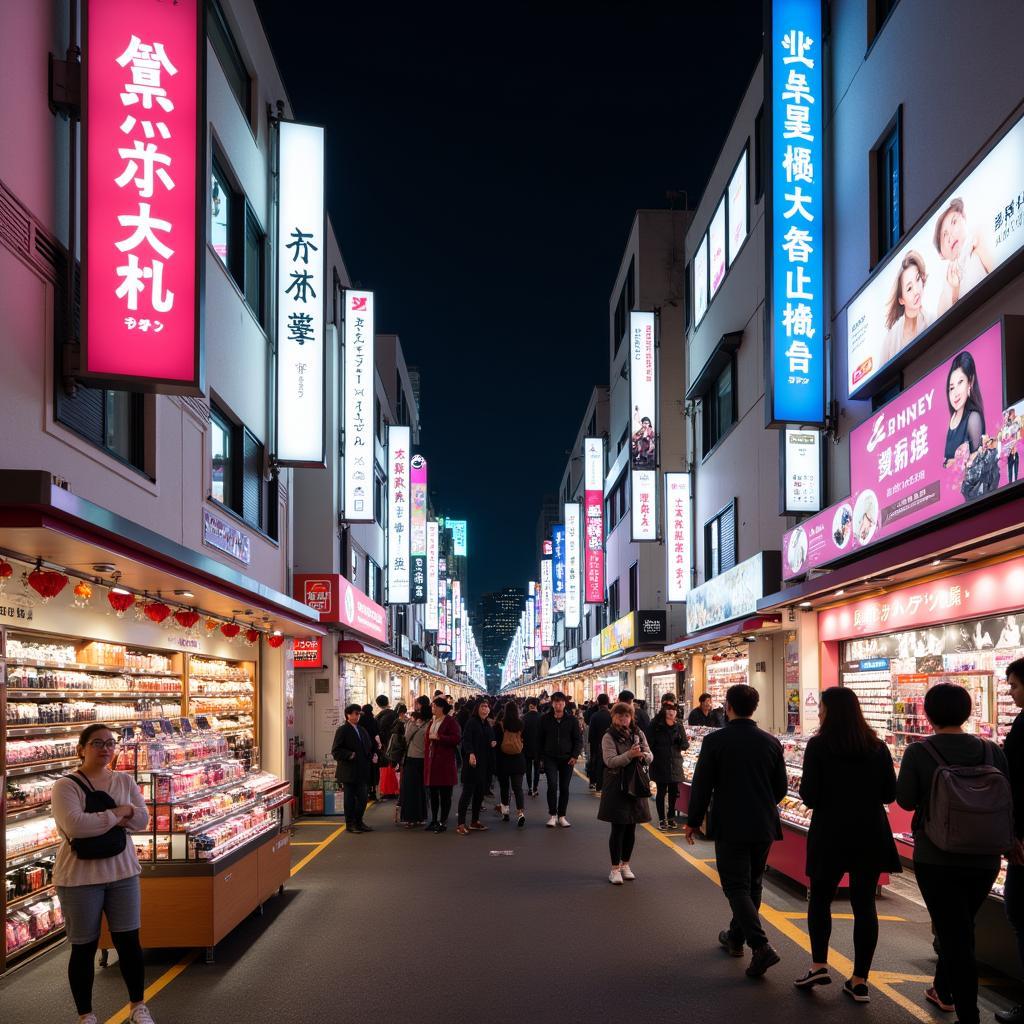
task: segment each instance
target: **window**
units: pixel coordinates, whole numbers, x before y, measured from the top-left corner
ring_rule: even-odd
[[[596,436],[597,425],[596,422],[596,410],[592,415],[588,425],[587,436],[592,437]]]
[[[895,247],[902,233],[901,140],[901,116],[899,110],[896,115],[871,153],[870,160],[875,213],[874,236],[874,255],[876,263]]]
[[[231,203],[232,195],[227,185],[227,179],[214,159],[211,180],[211,209],[210,244],[225,266],[229,266],[229,248]]]
[[[605,501],[606,534],[609,534],[625,515],[628,508],[628,496],[629,472],[625,470],[610,491]]]
[[[368,595],[371,599],[379,604],[383,603],[383,583],[382,568],[376,564],[373,560],[368,557],[367,562],[367,579]]]
[[[871,45],[878,34],[884,26],[890,15],[900,0],[868,0],[868,44]]]
[[[245,219],[244,260],[244,281],[243,292],[246,300],[260,324],[264,324],[265,236],[251,211],[247,210]]]
[[[692,263],[685,267],[684,274],[684,282],[685,294],[684,298],[685,308],[685,326],[688,327],[692,325],[693,321],[693,313],[692,308],[693,298]]]
[[[142,394],[77,386],[73,397],[64,391],[58,376],[56,384],[55,418],[62,424],[120,461],[142,472],[146,471],[145,453],[146,399]]]
[[[222,409],[211,402],[210,435],[211,482],[210,496],[254,528],[276,539],[277,533],[277,514],[278,486],[276,478],[268,485],[264,478],[264,446],[251,431],[236,422]]]
[[[764,109],[762,105],[755,118],[754,143],[755,158],[754,162],[755,184],[755,201],[759,200],[764,196],[765,180],[765,169],[768,157],[764,127]]]
[[[638,563],[635,562],[630,566],[628,579],[629,591],[628,598],[629,602],[627,611],[638,611]]]
[[[703,450],[705,458],[728,432],[737,419],[737,406],[735,388],[735,360],[731,358],[703,397]]]
[[[617,580],[608,586],[607,597],[607,612],[609,621],[614,621],[619,618],[619,583]]]
[[[219,411],[211,407],[211,443],[212,477],[211,495],[217,501],[232,508],[233,496],[233,489],[232,485],[233,467],[232,437],[233,427]]]
[[[627,444],[629,440],[629,430],[627,426],[622,433],[619,439],[616,451],[616,453],[621,452]]]
[[[396,420],[399,425],[409,425],[409,411],[400,371],[396,371]]]
[[[237,285],[258,322],[263,326],[265,321],[265,258],[266,240],[257,218],[240,190],[234,184],[221,161],[215,155],[212,162],[211,185],[210,244]]]
[[[635,273],[634,260],[632,258],[616,304],[613,329],[614,354],[618,353],[620,347],[628,326],[628,315],[635,305]]]
[[[237,45],[231,32],[218,0],[207,0],[207,34],[232,92],[240,105],[247,122],[251,120],[252,106],[252,81]]]
[[[705,578],[709,579],[733,567],[736,563],[736,541],[735,532],[736,504],[735,499],[714,517],[706,522],[704,528]]]
[[[376,523],[383,529],[385,525],[384,518],[387,505],[387,484],[386,477],[379,467],[375,466],[374,479],[374,510]]]

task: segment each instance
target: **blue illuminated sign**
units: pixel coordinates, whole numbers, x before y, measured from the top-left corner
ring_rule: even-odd
[[[820,425],[824,422],[825,372],[824,347],[823,189],[823,89],[821,0],[773,0],[770,36],[771,129],[772,153],[770,294],[771,396],[770,420],[773,424]]]
[[[565,595],[566,569],[565,546],[565,526],[561,524],[555,524],[552,532],[553,550],[553,592],[556,597]]]

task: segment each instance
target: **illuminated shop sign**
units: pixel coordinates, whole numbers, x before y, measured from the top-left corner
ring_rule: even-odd
[[[389,604],[409,604],[411,579],[410,564],[410,537],[411,527],[410,504],[410,427],[392,424],[388,429],[388,498],[389,506],[387,563],[388,567],[387,596]]]
[[[594,437],[584,439],[584,557],[585,603],[590,604],[604,604],[604,517],[603,513],[604,497],[603,491],[605,454],[603,438]]]
[[[466,557],[467,553],[467,535],[468,529],[466,520],[456,520],[448,519],[447,526],[452,534],[453,540],[453,554],[457,557]]]
[[[665,473],[666,509],[665,513],[666,533],[665,539],[666,557],[667,601],[671,603],[686,601],[690,589],[693,552],[690,505],[691,501],[691,479],[689,473]]]
[[[822,467],[821,434],[818,430],[786,427],[783,432],[783,461],[785,505],[783,511],[787,514],[800,514],[818,512],[821,508],[821,471]]]
[[[427,477],[428,471],[427,460],[420,454],[412,456],[410,467],[411,490],[410,566],[411,578],[411,601],[415,604],[426,604],[428,599],[427,558]]]
[[[542,650],[549,650],[553,645],[553,564],[551,558],[544,558],[541,562],[541,644]]]
[[[439,578],[438,574],[439,530],[439,523],[435,520],[429,520],[427,526],[427,597],[425,619],[425,629],[432,631],[437,631],[439,627]]]
[[[632,541],[657,541],[657,467],[659,462],[657,404],[657,354],[655,338],[655,315],[650,312],[630,312],[630,397],[631,419],[630,454],[631,490],[631,523]]]
[[[343,392],[344,396],[344,518],[350,522],[371,522],[375,520],[374,498],[375,492],[374,418],[374,297],[372,292],[347,290],[345,294],[345,339]]]
[[[729,182],[727,190],[728,206],[728,246],[727,250],[728,264],[731,265],[748,234],[748,194],[747,190],[748,170],[747,150],[745,148]]]
[[[635,612],[630,612],[603,629],[600,634],[600,648],[601,656],[605,656],[619,651],[631,648],[636,645]]]
[[[780,552],[761,552],[714,577],[697,587],[691,588],[686,604],[687,632],[691,634],[756,612],[758,599],[778,589],[780,572]]]
[[[553,575],[553,604],[556,612],[564,612],[565,608],[566,582],[566,532],[564,524],[554,524],[552,531]]]
[[[706,232],[694,256],[693,267],[694,324],[698,326],[705,314],[708,306],[708,248],[707,235]]]

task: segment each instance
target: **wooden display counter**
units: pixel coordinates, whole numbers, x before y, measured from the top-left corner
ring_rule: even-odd
[[[143,948],[205,948],[207,962],[212,962],[215,945],[275,893],[282,891],[291,869],[290,832],[272,832],[213,864],[202,861],[143,864],[141,879],[142,905],[140,938]],[[100,942],[104,955],[113,945],[104,919]]]

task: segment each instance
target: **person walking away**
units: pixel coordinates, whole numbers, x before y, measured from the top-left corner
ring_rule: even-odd
[[[350,704],[345,709],[345,723],[337,729],[332,746],[332,755],[337,764],[336,781],[344,787],[344,807],[346,823],[346,831],[352,834],[360,834],[375,831],[363,821],[374,768],[378,760],[376,744],[360,723],[365,716],[365,709],[356,704]]]
[[[1004,752],[1007,762],[1013,803],[1015,840],[1008,865],[1004,890],[1004,900],[1007,916],[1016,935],[1020,959],[1024,965],[1024,842],[1024,732],[1024,715],[1018,713],[1004,741]],[[1018,709],[1024,708],[1024,659],[1018,659],[1007,666],[1006,675],[1010,697]],[[1024,1005],[1018,1004],[1006,1010],[997,1011],[994,1018],[1002,1024],[1024,1024]]]
[[[396,719],[388,734],[388,738],[382,758],[379,793],[382,800],[391,796],[400,798],[400,784],[399,775],[406,752],[405,727],[408,720],[408,712],[405,703],[398,703],[395,708]],[[400,808],[397,798],[393,820],[397,826],[400,822]]]
[[[682,754],[690,745],[684,729],[678,719],[678,706],[673,702],[665,701],[650,725],[647,737],[653,755],[652,778],[657,787],[656,804],[659,826],[663,831],[677,828],[676,811],[679,795],[679,784],[685,781]]]
[[[975,919],[1000,869],[1000,854],[1014,847],[1012,795],[1003,751],[990,742],[966,733],[962,727],[972,713],[972,696],[964,687],[940,682],[926,692],[923,709],[935,735],[909,745],[904,752],[895,792],[899,806],[914,811],[912,826],[914,841],[914,872],[938,941],[938,957],[933,986],[926,991],[926,999],[946,1011],[955,1008],[959,1024],[979,1024],[978,985],[975,957]]]
[[[610,823],[609,849],[611,861],[609,882],[616,885],[637,878],[631,868],[631,859],[635,845],[636,825],[651,821],[649,803],[650,791],[649,782],[636,771],[638,763],[649,766],[654,758],[644,734],[635,723],[633,706],[619,701],[611,711],[612,724],[603,736],[601,746],[605,769],[605,781],[598,812],[598,819]]]
[[[426,696],[419,696],[414,703],[413,711],[404,727],[405,754],[400,778],[399,819],[408,830],[425,823],[427,819],[427,793],[424,781],[424,756],[425,734],[431,720],[430,701]]]
[[[399,721],[399,707],[404,709],[405,705],[397,705],[394,710],[389,707],[389,698],[381,693],[375,700],[378,710],[374,719],[379,741],[379,782],[378,791],[379,799],[383,800],[399,794],[397,775],[393,772],[396,765],[388,758],[387,753],[393,733]]]
[[[588,773],[590,781],[590,789],[600,793],[602,790],[605,767],[602,749],[603,738],[613,722],[609,709],[610,701],[607,693],[600,693],[597,698],[597,703],[591,715],[587,733],[588,747]]]
[[[489,722],[490,704],[486,699],[479,699],[467,721],[462,735],[461,746],[463,755],[462,788],[457,811],[458,818],[457,833],[461,836],[469,835],[470,830],[481,831],[488,829],[479,819],[486,791],[491,754],[495,744],[494,731]],[[469,826],[465,823],[471,806],[472,814]]]
[[[547,781],[547,799],[549,815],[547,827],[572,827],[566,816],[569,796],[569,789],[575,764],[582,750],[582,734],[576,718],[566,712],[566,696],[559,691],[551,695],[551,711],[540,718],[539,745]]]
[[[698,696],[698,704],[691,711],[688,717],[687,724],[696,727],[719,728],[725,726],[721,714],[718,710],[712,710],[713,702],[711,695],[703,693]]]
[[[778,803],[787,794],[788,784],[782,748],[779,740],[758,728],[753,718],[759,702],[758,690],[742,683],[729,687],[726,697],[727,726],[705,736],[694,773],[685,836],[693,846],[697,829],[710,809],[709,837],[714,839],[716,859],[723,892],[730,904],[733,916],[728,928],[719,933],[719,943],[733,956],[742,957],[744,941],[753,950],[746,974],[753,978],[760,977],[781,959],[767,939],[758,913],[762,897],[763,877],[772,843],[782,837]]]
[[[497,760],[497,772],[499,781],[502,819],[507,823],[510,819],[510,796],[514,796],[517,813],[517,827],[525,827],[525,809],[523,789],[523,781],[527,766],[524,750],[524,724],[520,716],[518,707],[514,701],[510,701],[506,705],[495,729]]]
[[[81,731],[77,746],[80,768],[55,782],[52,792],[52,810],[60,841],[52,876],[64,918],[70,952],[68,978],[81,1024],[98,1024],[92,1006],[95,956],[100,936],[101,918],[105,916],[118,957],[118,964],[130,998],[130,1024],[154,1024],[144,998],[145,985],[143,952],[139,940],[141,898],[139,877],[141,870],[134,845],[127,832],[144,830],[150,820],[144,797],[130,774],[112,770],[117,742],[111,729],[101,723],[92,723]]]
[[[376,719],[373,712],[373,708],[371,704],[362,705],[362,712],[358,723],[361,729],[370,737],[378,759],[371,765],[371,774],[368,789],[368,799],[376,801],[378,797],[377,790],[379,782],[380,763],[382,752]]]
[[[457,773],[455,752],[461,740],[461,730],[455,718],[451,715],[452,705],[443,698],[436,698],[431,705],[431,719],[424,737],[424,780],[428,790],[431,819],[425,829],[439,834],[445,832],[451,809],[453,788],[457,779]]]
[[[526,703],[526,712],[523,717],[524,756],[526,760],[526,781],[527,793],[534,798],[539,795],[539,783],[541,760],[539,740],[540,714],[538,708],[539,700],[535,697],[529,697]]]
[[[619,702],[627,703],[633,708],[634,718],[638,728],[642,731],[646,732],[650,724],[650,717],[641,702],[636,701],[634,694],[628,690],[622,690],[618,698]]]
[[[889,749],[865,721],[856,691],[839,686],[827,688],[821,695],[818,732],[806,743],[799,797],[813,811],[807,841],[806,872],[810,882],[808,917],[812,962],[806,974],[794,982],[796,988],[807,989],[831,983],[827,960],[832,925],[831,906],[843,876],[849,874],[849,897],[854,919],[854,967],[852,976],[844,982],[843,991],[857,1002],[869,1002],[868,976],[878,939],[878,922],[875,900],[880,874],[903,871],[884,805],[895,802],[896,777]]]

